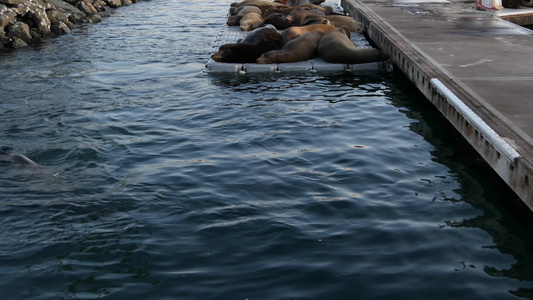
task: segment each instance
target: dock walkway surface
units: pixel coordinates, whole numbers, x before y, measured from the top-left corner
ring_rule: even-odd
[[[390,56],[395,67],[400,68],[418,88],[441,112],[529,207],[533,209],[533,31],[507,21],[497,16],[499,12],[475,10],[475,1],[437,0],[341,0],[341,6],[353,17],[364,24],[372,41]]]

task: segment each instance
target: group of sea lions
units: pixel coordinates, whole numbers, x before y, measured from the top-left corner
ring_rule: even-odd
[[[246,0],[231,4],[230,13],[227,24],[231,26],[240,26],[242,31],[252,30],[244,39],[235,43],[222,45],[211,57],[215,62],[236,63],[257,63],[262,64],[295,62],[309,60],[317,55],[328,63],[338,63],[353,64],[383,61],[388,59],[387,55],[377,49],[371,48],[358,48],[350,39],[351,32],[363,33],[364,29],[363,25],[351,17],[334,13],[332,8],[328,6],[317,6],[325,0]]]

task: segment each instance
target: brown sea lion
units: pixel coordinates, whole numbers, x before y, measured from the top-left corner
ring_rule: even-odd
[[[272,14],[279,13],[286,15],[286,16],[290,15],[290,14],[294,8],[294,7],[279,8],[275,7],[267,10],[263,13],[263,17],[267,17]]]
[[[243,31],[248,31],[253,30],[258,28],[264,24],[263,17],[259,14],[255,12],[252,12],[245,14],[240,21],[240,29]]]
[[[290,18],[291,23],[295,25],[295,26],[299,26],[303,25],[303,22],[306,17],[311,15],[312,16],[324,16],[326,15],[326,11],[322,8],[317,6],[316,7],[304,6],[299,6],[294,8],[288,17],[289,18]]]
[[[315,24],[317,25],[299,26],[294,26],[289,28],[282,32],[282,34],[283,44],[284,44],[293,39],[298,37],[299,36],[312,31],[317,31],[326,32],[335,27],[331,25],[325,24]]]
[[[294,26],[284,13],[273,13],[263,18],[264,23],[273,25],[276,29],[280,30],[284,30],[288,28]]]
[[[320,7],[313,4],[306,4],[298,7],[278,8],[272,8],[263,13],[263,17],[266,24],[271,24],[275,26],[278,30],[283,30],[293,26],[301,26],[303,21],[302,18],[304,18],[304,21],[306,16],[321,16],[328,15],[334,10],[329,6]]]
[[[318,51],[319,56],[325,61],[329,63],[335,63],[354,64],[374,62],[383,61],[388,59],[388,56],[378,49],[372,48],[358,48],[350,39],[347,35],[347,31],[349,34],[349,29],[344,26],[340,28],[335,27],[324,34],[319,44]]]
[[[324,0],[276,0],[276,1],[289,6],[293,6],[293,7],[305,4],[313,4],[318,5],[326,1]]]
[[[319,43],[324,34],[323,32],[317,31],[311,31],[296,38],[284,44],[280,50],[274,50],[266,52],[255,61],[259,64],[280,63],[285,63],[303,61],[310,59],[316,56]]]
[[[230,9],[230,12],[235,9],[242,6],[255,6],[261,9],[262,13],[265,13],[268,9],[277,8],[286,8],[289,6],[279,3],[270,1],[262,0],[246,0],[235,4],[234,3]]]
[[[291,7],[285,6],[287,7],[276,7],[270,8],[263,13],[263,17],[265,17],[272,13],[283,13],[287,15],[290,15],[296,7]],[[326,14],[329,14],[334,9],[330,6],[320,6],[312,4],[304,4],[297,7],[304,7],[310,9],[319,9],[324,10]]]
[[[233,11],[232,15],[238,15],[243,16],[248,13],[253,12],[260,14],[262,14],[261,10],[256,6],[251,5],[247,5],[245,6],[241,6],[237,8]]]
[[[287,6],[286,4],[278,2],[265,0],[243,0],[245,1],[235,2],[230,5],[233,7],[238,7],[248,5],[260,6],[262,5],[281,6]]]
[[[240,22],[243,17],[238,15],[231,15],[230,17],[229,15],[227,22],[225,23],[229,26],[239,26],[240,24]]]
[[[261,27],[249,33],[245,39],[238,43],[225,44],[221,46],[218,51],[211,56],[212,59],[217,62],[236,63],[255,63],[257,58],[261,56],[264,53],[273,50],[281,49],[282,41],[281,34],[275,29],[271,27]]]
[[[364,33],[364,25],[360,22],[356,21],[353,17],[349,16],[337,15],[326,15],[325,18],[332,22],[334,26],[338,27],[347,26],[350,30],[351,32]]]
[[[334,24],[326,18],[324,17],[326,16],[312,16],[310,15],[305,18],[303,23],[302,26],[312,25],[321,24],[325,24],[329,25],[334,26]]]

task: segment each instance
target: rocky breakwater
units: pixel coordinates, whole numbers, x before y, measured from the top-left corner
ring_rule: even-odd
[[[99,22],[104,14],[115,8],[132,4],[139,0],[0,0],[0,51],[12,48],[20,48],[25,47],[31,44],[38,43],[41,39],[69,33],[76,23],[87,22],[92,23]]]

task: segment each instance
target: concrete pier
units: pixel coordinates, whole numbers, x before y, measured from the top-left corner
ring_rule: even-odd
[[[355,19],[365,24],[370,38],[380,48],[391,57],[392,61],[441,112],[529,207],[533,210],[533,69],[530,64],[533,60],[533,32],[496,16],[497,12],[475,10],[475,1],[439,0],[341,0],[341,6]]]

